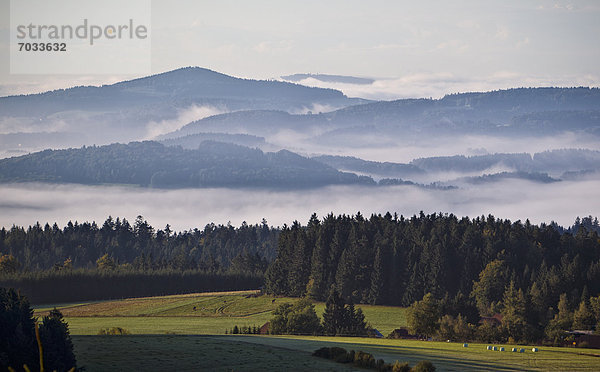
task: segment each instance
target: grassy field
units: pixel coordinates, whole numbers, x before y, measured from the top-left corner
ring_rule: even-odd
[[[261,326],[271,318],[271,313],[279,304],[298,301],[294,298],[276,297],[265,295],[257,296],[258,291],[243,291],[239,292],[205,293],[129,299],[89,303],[63,304],[54,305],[62,312],[69,324],[71,333],[75,335],[96,335],[100,329],[114,327],[126,328],[133,334],[224,334],[226,329],[231,329],[234,325],[243,326]],[[386,336],[394,329],[406,325],[405,310],[399,307],[358,305],[365,314],[367,321]],[[43,315],[54,306],[45,306],[36,309],[36,315]],[[321,316],[326,306],[322,303],[315,303],[316,313]]]
[[[392,362],[396,360],[406,361],[413,365],[422,360],[430,360],[439,371],[514,371],[518,370],[593,371],[600,371],[600,351],[569,348],[541,347],[539,352],[533,353],[530,347],[525,347],[526,353],[514,353],[509,351],[488,351],[485,344],[469,344],[469,348],[464,348],[462,343],[453,343],[407,340],[377,339],[341,337],[271,336],[228,336],[234,340],[242,340],[246,342],[259,343],[263,345],[275,345],[280,347],[309,352],[324,346],[339,346],[349,350],[360,350],[368,352],[374,355],[376,359],[382,358],[387,362]],[[508,350],[517,345],[495,345],[504,347]]]
[[[238,336],[234,335],[212,336],[147,335],[143,336],[73,336],[78,363],[89,371],[120,370],[145,370],[149,371],[166,370],[190,371],[201,370],[230,371],[276,370],[313,371],[342,371],[357,370],[350,366],[319,359],[309,355],[315,350],[324,346],[339,346],[349,350],[362,350],[373,354],[377,359],[381,358],[389,362],[397,360],[409,362],[412,366],[422,360],[430,360],[439,371],[518,371],[527,370],[550,371],[600,371],[600,356],[580,355],[581,350],[564,348],[543,348],[535,354],[528,347],[526,353],[498,352],[488,351],[484,344],[470,344],[468,348],[463,348],[462,344],[421,341],[326,337],[274,336]]]
[[[421,360],[431,360],[440,371],[470,371],[495,370],[506,371],[529,370],[600,371],[600,350],[543,347],[539,353],[533,353],[528,347],[526,353],[498,352],[488,351],[484,344],[472,344],[467,348],[455,343],[378,339],[334,337],[263,336],[224,335],[225,330],[235,326],[260,326],[270,319],[272,310],[282,303],[293,302],[298,299],[257,295],[256,290],[244,292],[206,293],[73,304],[56,304],[66,317],[73,337],[78,361],[90,371],[117,370],[220,370],[224,371],[277,370],[319,371],[324,370],[354,370],[350,366],[342,365],[309,356],[313,351],[324,346],[339,346],[349,349],[366,351],[389,362],[405,361],[413,365]],[[370,323],[385,335],[395,328],[406,325],[405,309],[395,307],[360,305]],[[112,327],[122,327],[132,332],[130,336],[96,336],[99,330]],[[36,315],[42,315],[54,306],[36,308]],[[317,302],[316,310],[320,317],[325,305]],[[514,345],[498,345],[510,350]]]
[[[208,336],[183,336],[166,335],[158,336],[146,335],[144,336],[73,336],[78,366],[84,366],[87,372],[104,371],[200,371],[204,370],[217,371],[352,371],[349,366],[310,356],[309,352],[282,348],[258,343],[249,343],[238,340]]]

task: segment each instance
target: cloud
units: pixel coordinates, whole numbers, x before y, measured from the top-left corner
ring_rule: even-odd
[[[512,71],[500,70],[484,76],[465,76],[448,72],[424,73],[414,73],[395,78],[378,78],[371,84],[353,84],[330,82],[326,82],[312,78],[304,79],[296,83],[304,85],[323,88],[330,88],[339,90],[348,96],[376,100],[391,100],[405,98],[440,98],[449,93],[470,92],[478,92],[519,87],[532,87],[555,86],[569,87],[576,86],[587,86],[596,87],[600,86],[600,76],[588,74],[584,75],[545,76],[525,75]],[[530,39],[526,38],[518,42],[523,46],[528,43]]]
[[[299,109],[289,111],[290,114],[303,114],[312,113],[316,114],[321,113],[325,113],[329,112],[334,111],[340,108],[335,106],[330,105],[326,104],[314,103],[307,107],[303,107]],[[309,79],[304,79],[307,80],[317,80],[313,78],[307,78]]]
[[[600,189],[600,180],[539,184],[516,180],[507,180],[497,183],[474,186],[470,188],[444,191],[423,189],[411,186],[397,186],[381,188],[350,186],[336,186],[298,192],[254,190],[208,189],[158,190],[128,187],[24,184],[0,186],[0,225],[9,228],[14,224],[27,226],[38,221],[42,224],[56,222],[63,227],[69,220],[82,222],[95,220],[100,223],[110,215],[133,221],[137,215],[143,215],[155,228],[162,228],[168,223],[179,231],[203,226],[210,222],[238,225],[243,221],[253,224],[259,223],[263,217],[272,225],[291,224],[295,219],[305,223],[314,211],[321,217],[331,212],[335,214],[354,214],[358,211],[364,214],[394,212],[408,216],[419,213],[422,209],[425,213],[442,212],[471,217],[492,214],[499,218],[518,220],[530,219],[534,223],[555,221],[564,226],[571,225],[577,216],[596,215],[600,209],[600,203],[595,190]]]
[[[159,136],[179,129],[189,123],[207,117],[223,113],[229,112],[228,110],[207,105],[201,106],[194,104],[185,109],[179,110],[176,118],[167,120],[163,120],[159,122],[151,121],[146,125],[147,131],[146,139],[153,139]]]
[[[136,78],[141,76],[120,75],[110,76],[60,76],[41,75],[32,77],[28,76],[11,77],[6,78],[4,83],[0,87],[0,96],[5,96],[25,94],[35,94],[60,89],[65,89],[77,86],[97,86],[113,84],[125,80]]]

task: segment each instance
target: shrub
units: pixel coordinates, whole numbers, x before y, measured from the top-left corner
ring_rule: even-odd
[[[375,359],[372,354],[360,351],[355,352],[354,361],[354,365],[365,368],[371,368],[375,367],[376,361],[375,363]]]
[[[411,371],[414,372],[434,372],[436,369],[434,365],[429,361],[425,360],[426,361],[421,361],[415,365]]]
[[[109,328],[101,329],[98,333],[98,335],[129,335],[130,333],[128,330],[120,327],[111,327],[113,328]]]
[[[331,347],[330,349],[330,353],[331,357],[330,358],[337,362],[342,363],[348,363],[354,361],[350,357],[349,353],[343,348],[337,347]]]
[[[355,352],[351,351],[349,354],[344,348],[338,347],[323,347],[313,352],[313,356],[330,359],[340,363],[348,363],[354,361]]]
[[[410,372],[411,369],[408,363],[407,362],[403,362],[395,361],[395,362],[392,366],[392,371],[395,372]]]
[[[392,370],[392,366],[390,364],[386,364],[384,360],[383,359],[379,359],[376,361],[376,365],[375,368],[379,371],[385,372],[386,371],[390,371]]]
[[[315,350],[312,355],[318,357],[322,358],[331,359],[330,356],[330,348],[326,347],[322,347],[322,348]]]
[[[345,349],[338,347],[322,347],[322,348],[315,350],[312,355],[333,360],[339,363],[348,363],[352,362],[357,367],[369,369],[374,369],[380,371],[407,372],[411,371],[428,372],[432,372],[436,369],[430,361],[423,361],[416,365],[412,371],[407,362],[401,363],[397,361],[393,364],[388,364],[382,359],[375,360],[374,356],[369,353],[361,351],[356,351],[352,350],[348,353]]]
[[[304,298],[298,301],[294,304],[285,303],[277,307],[273,313],[274,317],[270,321],[270,330],[272,334],[319,334],[321,329],[320,321],[315,311],[314,306],[308,299]]]

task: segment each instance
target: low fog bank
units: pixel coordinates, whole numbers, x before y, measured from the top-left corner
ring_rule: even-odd
[[[460,76],[449,72],[427,73],[418,73],[408,74],[400,77],[384,78],[374,78],[372,84],[357,84],[335,81],[325,81],[312,76],[294,82],[311,87],[326,88],[341,90],[346,96],[374,100],[391,100],[407,98],[441,98],[447,94],[459,92],[478,92],[512,88],[524,86],[529,87],[537,87],[560,86],[566,87],[575,86],[588,86],[595,87],[600,86],[600,81],[597,76],[578,76],[572,75],[554,76],[538,76],[522,75],[505,71],[499,71],[493,74],[484,76]],[[282,76],[282,80],[287,81]]]
[[[538,137],[516,136],[509,137],[474,135],[458,136],[450,137],[446,136],[434,137],[417,141],[411,141],[399,139],[380,138],[379,143],[374,142],[360,146],[354,146],[342,144],[329,146],[322,146],[309,140],[301,143],[297,140],[293,140],[291,135],[285,138],[290,140],[286,141],[280,137],[275,139],[267,136],[267,141],[299,153],[310,156],[326,154],[327,155],[350,156],[372,161],[407,163],[418,158],[461,155],[470,156],[500,153],[527,153],[532,154],[546,151],[573,148],[571,149],[579,149],[600,150],[600,143],[596,137],[577,134],[570,132],[566,132],[558,135]],[[355,143],[359,143],[358,136]]]
[[[57,222],[62,228],[69,220],[82,222],[95,220],[99,225],[109,216],[126,218],[132,222],[137,215],[143,215],[154,228],[163,228],[167,223],[178,231],[197,227],[201,228],[208,223],[240,225],[244,221],[250,224],[259,223],[263,217],[272,225],[278,226],[298,220],[304,224],[314,211],[321,217],[331,212],[335,214],[354,214],[358,211],[367,216],[373,213],[397,212],[408,217],[422,210],[426,213],[441,212],[472,217],[491,214],[499,218],[507,218],[514,221],[528,219],[533,223],[549,222],[553,220],[564,226],[571,226],[577,216],[599,215],[600,203],[596,190],[600,189],[600,180],[543,184],[517,180],[506,180],[492,184],[477,185],[461,189],[441,191],[408,186],[373,187],[339,186],[296,192],[273,192],[262,190],[202,189],[171,190],[166,191],[128,187],[54,185],[38,184],[16,184],[0,186],[0,225],[9,228],[13,225],[28,226],[38,221],[42,224]]]

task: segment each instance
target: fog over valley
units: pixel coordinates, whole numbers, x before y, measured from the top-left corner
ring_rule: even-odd
[[[168,224],[178,231],[194,228],[201,228],[208,223],[240,225],[244,221],[250,224],[260,223],[263,217],[273,226],[290,225],[295,219],[305,224],[313,212],[322,217],[329,213],[354,215],[359,211],[363,214],[394,212],[409,217],[422,211],[426,213],[441,212],[474,218],[478,216],[491,214],[496,217],[538,223],[554,221],[565,227],[572,225],[576,217],[597,214],[600,209],[600,200],[597,196],[600,180],[572,182],[568,181],[544,184],[512,179],[490,184],[471,185],[467,188],[444,190],[425,189],[413,186],[366,187],[362,186],[334,186],[301,191],[236,190],[220,188],[169,190],[144,189],[135,187],[22,184],[0,185],[0,225],[8,228],[14,224],[22,226],[57,222],[62,227],[69,221],[94,221],[100,223],[109,216],[125,218],[132,221],[140,214],[158,229]]]
[[[596,88],[523,88],[443,95],[433,99],[408,98],[391,101],[377,101],[351,97],[335,89],[299,85],[308,78],[330,84],[351,84],[367,88],[378,81],[349,76],[299,74],[286,76],[287,81],[242,79],[199,67],[189,67],[100,87],[79,87],[30,95],[0,97],[0,213],[2,226],[75,221],[101,221],[109,215],[132,219],[141,214],[157,227],[169,224],[180,230],[212,223],[258,223],[264,218],[275,226],[305,220],[312,215],[396,212],[405,215],[440,212],[472,217],[493,214],[500,218],[571,225],[577,216],[597,215],[600,208],[594,191],[600,186],[600,90]]]

